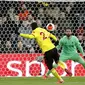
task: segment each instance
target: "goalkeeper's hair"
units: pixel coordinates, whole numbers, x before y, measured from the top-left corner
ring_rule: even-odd
[[[68,28],[70,27],[66,28],[65,27],[65,31],[69,29],[70,30],[72,31],[72,28]]]

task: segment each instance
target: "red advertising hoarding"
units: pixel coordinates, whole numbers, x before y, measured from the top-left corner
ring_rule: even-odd
[[[9,76],[18,77],[25,77],[36,76],[40,76],[44,75],[47,71],[48,70],[44,62],[41,63],[36,61],[36,57],[43,55],[38,53],[31,54],[23,53],[19,54],[21,53],[17,54],[0,54],[0,76],[5,77],[11,77]],[[85,70],[81,64],[73,62],[74,61],[68,60],[66,63],[68,69],[70,69],[74,77],[75,76],[85,76]],[[60,75],[65,76],[69,76],[59,67],[56,69]]]

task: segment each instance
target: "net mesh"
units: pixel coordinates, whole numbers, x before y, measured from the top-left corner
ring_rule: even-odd
[[[31,26],[30,28],[30,23],[34,21],[35,20],[38,24],[40,26],[46,28],[46,27],[48,23],[52,23],[55,24],[56,28],[56,30],[52,32],[52,33],[60,38],[64,35],[64,31],[66,27],[68,27],[72,29],[74,35],[76,35],[79,39],[81,43],[82,47],[83,46],[85,52],[85,10],[85,2],[50,2],[46,3],[36,2],[28,2],[4,1],[0,1],[0,9],[1,7],[0,14],[0,53],[21,53],[19,52],[25,53],[23,52],[32,53],[41,53],[41,51],[39,47],[34,40],[26,39],[25,39],[21,37],[16,35],[14,30],[19,28],[19,32],[26,33],[31,33],[32,31]]]
[[[28,74],[30,74],[31,76],[35,76],[44,75],[48,69],[45,65],[45,70],[47,70],[43,73],[41,73],[43,69],[43,66],[42,68],[38,62],[38,64],[36,63],[31,64],[28,68],[26,68],[30,63],[35,61],[36,57],[41,55],[43,54],[36,54],[37,53],[41,53],[41,50],[35,41],[36,40],[26,39],[16,35],[15,32],[15,30],[19,28],[19,30],[18,31],[22,33],[31,33],[32,31],[30,24],[31,23],[34,21],[36,21],[37,22],[39,26],[46,28],[46,27],[48,23],[52,23],[55,25],[56,29],[56,30],[52,32],[54,35],[59,37],[60,38],[64,35],[64,31],[67,27],[72,29],[73,33],[73,35],[76,35],[81,43],[81,44],[83,47],[85,53],[85,10],[85,2],[49,2],[45,3],[37,2],[30,2],[12,1],[0,1],[0,54],[0,66],[1,70],[0,72],[0,76],[28,76],[26,77],[30,76]],[[74,66],[76,65],[71,62],[73,61],[67,61],[67,63],[66,63],[69,69],[73,72],[74,76],[84,76],[85,70],[79,63],[75,68]],[[63,74],[63,70],[60,67],[56,70],[60,73],[58,74]],[[7,67],[10,62],[11,62],[10,67]],[[12,68],[18,69],[16,71],[13,69]],[[25,63],[28,61],[29,61],[29,63]],[[28,54],[28,53],[32,53],[32,54]],[[17,61],[17,63],[15,62],[13,61]],[[19,73],[21,72],[22,74]],[[34,52],[35,54],[33,54]],[[27,74],[25,73],[29,73]],[[16,54],[17,53],[19,54]]]

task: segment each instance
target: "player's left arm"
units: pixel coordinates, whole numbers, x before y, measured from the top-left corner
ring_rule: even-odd
[[[36,37],[32,34],[26,34],[20,33],[20,37],[21,36],[25,38],[29,38],[32,39]]]
[[[76,37],[75,41],[77,42],[75,44],[78,50],[79,50],[82,55],[84,55],[83,49],[80,42],[79,41],[77,37]]]
[[[15,35],[16,34],[25,38],[30,38],[31,39],[35,38],[35,33],[34,35],[35,32],[34,31],[30,34],[19,33],[17,28],[15,31]]]

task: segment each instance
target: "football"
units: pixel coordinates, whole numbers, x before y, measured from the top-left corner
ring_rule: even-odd
[[[48,23],[46,27],[47,30],[50,31],[54,31],[55,29],[55,25],[52,23]]]

